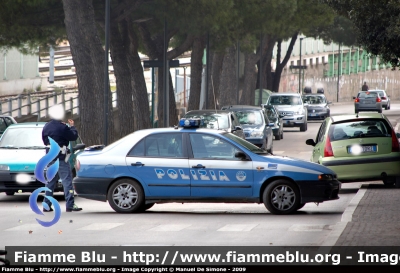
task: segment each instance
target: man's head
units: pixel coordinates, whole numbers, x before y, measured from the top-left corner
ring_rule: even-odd
[[[366,85],[366,81],[365,80],[364,85]]]
[[[49,117],[54,120],[62,121],[64,119],[65,115],[65,111],[63,106],[59,104],[52,106],[49,109]]]

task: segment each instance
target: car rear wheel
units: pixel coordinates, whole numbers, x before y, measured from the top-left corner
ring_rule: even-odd
[[[280,140],[281,138],[281,134],[279,134],[275,136],[275,140]]]
[[[7,196],[13,196],[15,193],[16,192],[5,192]]]
[[[112,184],[108,191],[107,199],[112,209],[119,213],[125,213],[140,212],[144,204],[144,192],[141,186],[138,182],[128,179],[121,179]]]
[[[381,109],[377,111],[379,112],[377,113],[382,113],[382,109]]]
[[[386,110],[390,110],[390,103],[388,103]]]
[[[281,139],[283,139],[283,131],[281,134]]]
[[[306,122],[300,125],[300,131],[303,132],[307,131],[307,123]]]
[[[281,215],[293,213],[299,209],[300,199],[300,193],[297,185],[290,181],[280,179],[274,181],[268,185],[265,189],[263,193],[263,201],[265,206],[272,214],[276,214]]]

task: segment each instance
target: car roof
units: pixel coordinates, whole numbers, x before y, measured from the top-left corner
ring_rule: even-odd
[[[269,96],[275,96],[288,95],[292,96],[296,95],[298,96],[301,94],[293,92],[290,92],[286,93],[274,93]]]
[[[204,110],[193,110],[186,113],[186,115],[189,114],[230,114],[231,112],[232,111],[224,110],[217,110],[208,109]]]
[[[367,118],[380,119],[385,118],[383,114],[379,113],[367,113],[361,112],[363,113],[353,114],[351,115],[347,114],[341,115],[337,115],[331,116],[332,121],[333,123],[340,122],[348,120],[353,120],[359,118]]]
[[[364,92],[377,91],[385,92],[385,90],[377,89],[371,89],[367,91],[361,91]]]
[[[306,94],[302,96],[324,96],[325,98],[325,95],[320,93],[310,93],[312,94],[308,93],[310,94]]]
[[[23,122],[25,123],[20,123],[12,124],[7,128],[23,127],[42,127],[47,123],[45,122]]]
[[[221,107],[224,108],[226,107],[227,109],[236,110],[262,110],[262,108],[257,106],[245,105],[230,105],[229,106],[225,106]]]

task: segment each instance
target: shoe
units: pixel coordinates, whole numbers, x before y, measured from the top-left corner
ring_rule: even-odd
[[[79,211],[83,210],[81,209],[83,208],[80,208],[76,205],[74,204],[73,208],[69,209],[68,207],[66,210],[66,212]]]
[[[50,210],[47,210],[43,208],[43,212],[50,212],[54,210],[50,207]]]

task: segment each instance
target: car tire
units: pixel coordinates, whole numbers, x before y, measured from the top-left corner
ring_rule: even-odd
[[[108,190],[107,199],[109,203],[113,210],[119,213],[128,213],[141,212],[144,205],[145,198],[143,189],[141,185],[137,182],[133,180],[127,179],[120,179],[113,183]],[[131,199],[129,203],[127,199]]]
[[[8,191],[10,192],[5,192],[7,196],[12,196],[16,193],[14,192],[12,192]]]
[[[387,107],[387,110],[390,110],[390,102]]]
[[[397,176],[395,179],[395,186],[396,188],[400,188],[400,176]]]
[[[279,134],[275,136],[275,140],[280,140],[281,138],[281,134]]]
[[[300,125],[300,132],[304,132],[307,131],[307,123],[306,122]]]
[[[156,203],[147,203],[149,204],[144,204],[141,209],[142,212],[143,210],[143,212],[148,210],[152,208],[155,204]]]
[[[278,179],[269,184],[264,190],[262,198],[265,206],[272,214],[282,215],[289,214],[293,213],[299,209],[300,201],[300,191],[295,183],[287,180],[282,179]]]
[[[267,149],[267,152],[271,154],[273,154],[273,146],[272,144],[270,149]]]
[[[281,139],[283,139],[283,131],[281,134]]]
[[[382,113],[382,109],[381,109],[377,111],[379,112],[377,113]]]
[[[383,180],[383,182],[386,187],[390,187],[394,186],[395,182],[395,179],[387,179]]]

